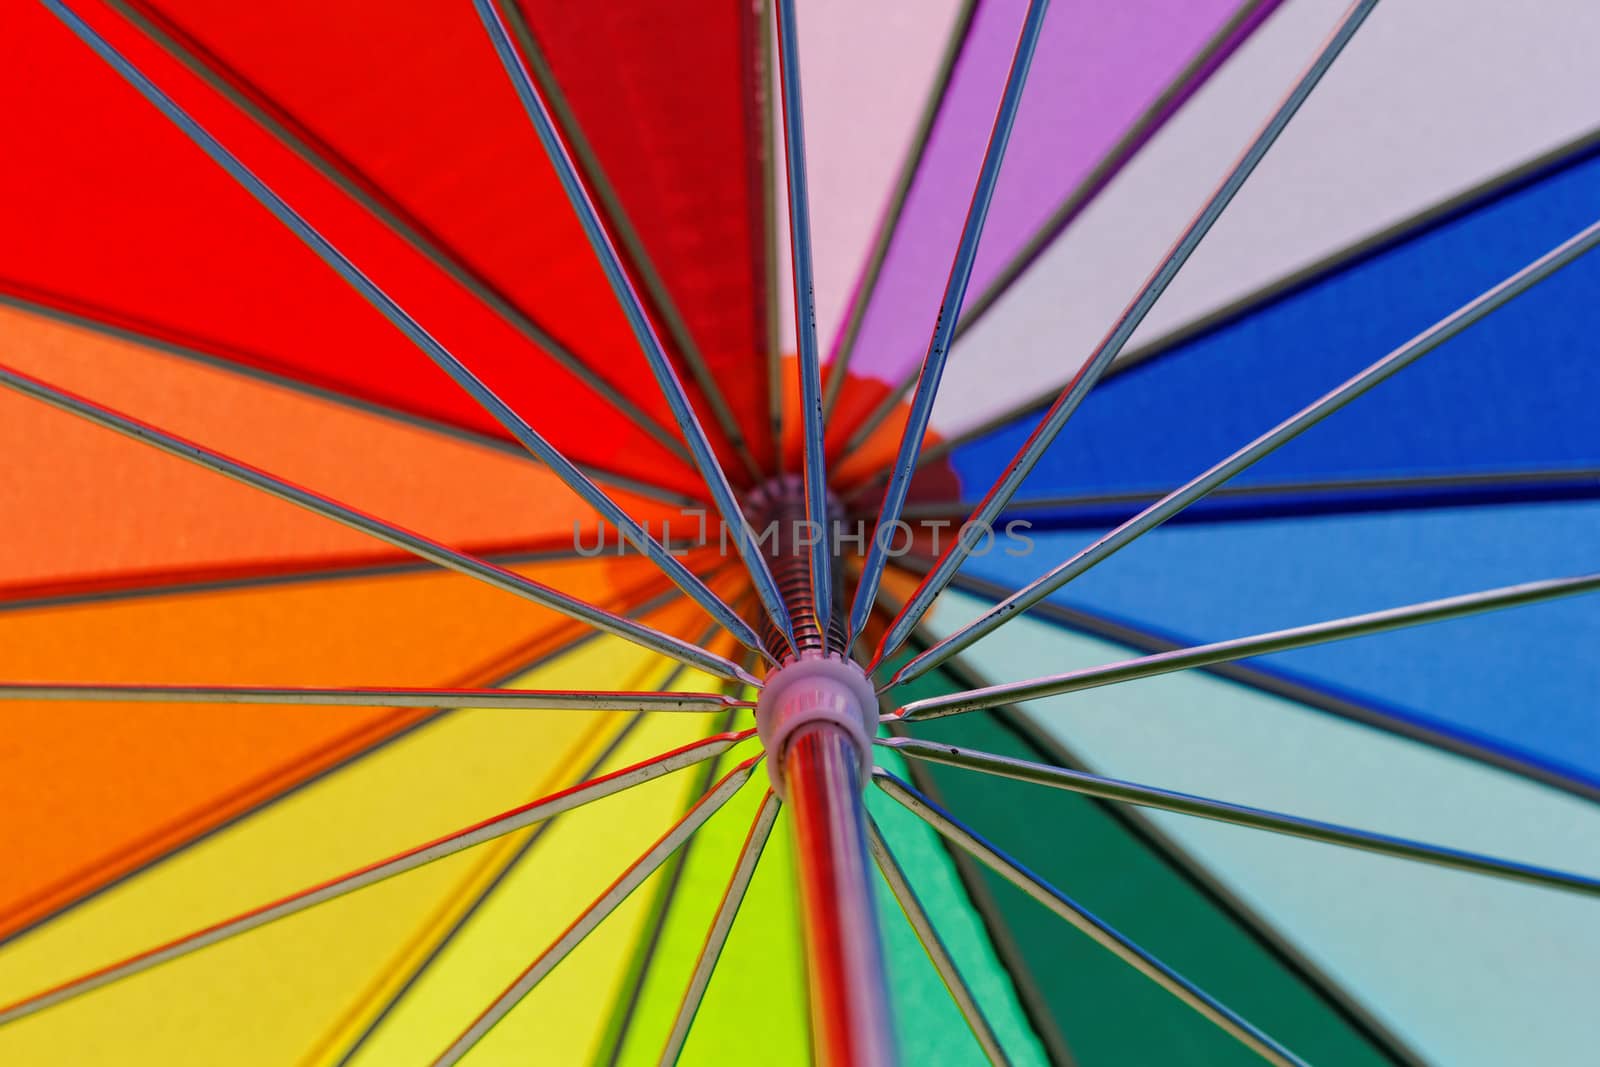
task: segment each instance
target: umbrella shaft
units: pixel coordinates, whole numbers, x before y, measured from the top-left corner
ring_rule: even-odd
[[[784,757],[789,807],[792,814],[807,957],[814,1052],[817,1062],[834,1067],[896,1063],[884,966],[866,846],[864,803],[856,743],[844,729],[827,722],[803,727],[788,744]]]

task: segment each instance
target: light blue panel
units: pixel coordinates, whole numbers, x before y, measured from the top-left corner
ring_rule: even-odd
[[[1055,594],[1054,600],[1189,643],[1201,643],[1516,583],[1600,571],[1600,502],[1569,502],[1287,518],[1161,527]],[[1584,782],[1600,783],[1600,595],[1589,595],[1260,658],[1255,663],[1446,731],[1463,733]],[[1035,545],[1027,556],[1012,557],[997,549],[968,563],[967,572],[1015,588],[1064,559],[1088,539],[1082,531],[1034,533]],[[1062,668],[1041,656],[1027,673],[1052,673]],[[1004,644],[1004,630],[985,643]]]
[[[1595,966],[1600,957],[1600,901],[1167,813],[1154,813],[1159,824],[1330,975],[1432,1062],[1463,1065],[1539,1064],[1543,1067],[1581,1067],[1600,1058],[1600,1013],[1595,1010]],[[1190,671],[1026,704],[1033,719],[1103,774],[1600,876],[1600,807],[1554,789],[1202,673]],[[1084,666],[1126,658],[1130,650],[1025,618],[1008,625],[1006,640],[987,642],[970,655],[977,669],[994,682]],[[945,633],[981,609],[972,599],[949,593],[930,617],[934,632]]]

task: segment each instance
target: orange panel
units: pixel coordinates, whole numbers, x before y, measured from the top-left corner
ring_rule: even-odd
[[[594,513],[548,471],[526,457],[46,318],[0,306],[0,335],[7,339],[1,363],[436,539],[477,550],[526,545],[572,546],[574,520],[583,522],[584,544],[593,544]],[[0,454],[8,457],[7,474],[0,482],[0,515],[28,516],[0,531],[0,599],[45,586],[200,576],[219,569],[277,573],[335,561],[398,557],[385,544],[25,397],[0,389]],[[675,509],[631,494],[611,493],[635,519],[657,523]],[[537,427],[538,412],[525,413]]]
[[[0,935],[16,930],[431,713],[421,710],[35,703],[0,704],[0,856]],[[490,684],[586,629],[533,604],[455,574],[426,571],[392,576],[278,583],[261,587],[0,613],[0,677],[8,680],[266,684],[459,686]],[[619,608],[638,604],[668,588],[650,563],[636,558],[544,565],[529,572],[582,598]],[[707,622],[697,609],[670,620],[697,637]]]

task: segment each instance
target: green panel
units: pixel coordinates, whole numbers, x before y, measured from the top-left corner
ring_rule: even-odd
[[[1019,1067],[1049,1062],[1018,1000],[1016,991],[968,897],[955,866],[933,830],[880,791],[871,788],[868,794],[869,809],[1007,1056]],[[964,1064],[985,1062],[983,1053],[888,886],[878,878],[877,894],[902,1062],[910,1064]],[[906,772],[901,757],[879,748],[878,763],[902,777]]]
[[[763,1067],[805,1067],[810,1061],[803,954],[796,910],[792,852],[786,817],[780,813],[710,983],[679,1061],[684,1067],[702,1067],[759,1060]],[[717,843],[701,842],[692,855],[651,974],[653,981],[641,1000],[638,1032],[642,1040],[629,1042],[624,1062],[655,1063],[705,935],[755,811],[754,803],[731,812]],[[749,792],[759,799],[766,782],[753,782]]]
[[[1241,921],[1154,848],[1135,828],[1093,799],[955,768],[919,763],[919,782],[933,786],[941,803],[998,846],[1190,980],[1311,1063],[1353,1065],[1391,1063],[1387,1054],[1296,970],[1257,939]],[[1138,1064],[1251,1065],[1260,1061],[1244,1047],[985,868],[981,876],[1074,1060],[1085,1066]],[[991,714],[968,714],[914,725],[911,732],[920,737],[1033,760],[1049,759]],[[967,688],[940,670],[895,691],[896,700],[907,701]]]

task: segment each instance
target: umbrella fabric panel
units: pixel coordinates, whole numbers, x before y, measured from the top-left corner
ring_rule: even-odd
[[[915,163],[910,157],[924,110],[934,103],[946,49],[958,47],[976,0],[925,0],[914,5],[857,3],[852,0],[812,0],[797,11],[811,201],[817,331],[826,357],[856,299],[856,288],[883,228],[891,223],[888,210],[903,169]],[[778,321],[782,352],[795,350],[781,127],[776,133],[773,191],[777,209],[776,288],[783,309]],[[774,70],[769,98],[777,102],[777,78]]]
[[[1019,498],[1164,493],[1257,436],[1600,218],[1600,152],[1589,151],[1544,176],[1434,225],[1111,379],[1092,393],[1020,492]],[[1416,495],[1392,488],[1352,489],[1329,500],[1314,487],[1331,482],[1430,476],[1485,476],[1547,472],[1543,492],[1592,492],[1600,480],[1572,488],[1561,474],[1600,469],[1600,441],[1587,400],[1600,386],[1594,339],[1600,317],[1588,295],[1600,281],[1600,258],[1588,255],[1506,305],[1235,478],[1229,486],[1302,486],[1197,504],[1190,515],[1411,501]],[[968,498],[980,496],[1037,421],[1031,414],[957,449],[952,459]],[[1106,503],[1042,511],[1053,521],[1104,522]],[[1432,489],[1423,499],[1450,498],[1449,487]],[[1539,492],[1538,477],[1516,492]]]
[[[1521,1060],[1565,1064],[1586,1063],[1597,1040],[1586,975],[1600,947],[1600,919],[1592,899],[1167,813],[1154,813],[1155,822],[1386,1026],[1428,1061],[1476,1065]],[[1437,749],[1333,717],[1252,688],[1197,672],[1156,678],[1028,705],[1027,717],[1101,774],[1592,875],[1600,868],[1600,816],[1591,802]],[[970,659],[988,678],[1010,678],[1126,658],[1133,650],[1026,618],[1012,624],[1011,640],[977,647]],[[931,625],[939,633],[979,609],[979,601],[951,595]]]
[[[405,574],[318,581],[0,613],[0,673],[9,679],[54,682],[476,686],[494,684],[560,642],[583,634],[577,624],[469,579],[430,570]],[[0,708],[8,733],[3,803],[11,810],[34,812],[28,823],[8,826],[7,852],[21,860],[4,868],[4,930],[14,931],[429,715],[426,710],[261,708],[149,705],[16,703]],[[585,562],[534,571],[580,595],[626,610],[662,590],[663,581],[619,592],[612,582],[616,563]]]
[[[170,900],[184,903],[165,910],[139,902],[146,897],[120,889],[98,896],[19,939],[2,954],[14,973],[36,955],[41,961],[26,976],[33,984],[49,984],[435,837],[566,786],[572,762],[616,729],[609,717],[582,712],[447,712],[329,773],[281,793],[241,821],[202,838],[129,882],[158,898],[161,885],[172,886]],[[588,644],[517,681],[542,686],[589,684],[610,662],[636,676],[657,657],[608,639]],[[340,726],[339,719],[366,709],[306,708],[199,708],[244,735],[251,715],[261,721],[258,730]],[[406,787],[414,790],[416,800],[396,812],[391,806]],[[160,733],[140,708],[123,709],[124,717],[142,716],[145,731]],[[289,847],[300,838],[321,843],[317,849]],[[227,875],[254,867],[261,870],[248,880]],[[28,992],[14,985],[6,988],[7,1001]],[[105,915],[104,926],[92,926],[83,916]]]
[[[1046,22],[975,266],[972,291],[979,293],[1039,229],[1239,6],[1226,0],[1178,6],[1159,3],[1104,5],[1069,3],[1053,5]],[[894,385],[917,366],[934,326],[946,277],[1022,22],[1024,3],[981,4],[975,13],[862,325],[852,372]],[[839,425],[852,426],[879,398],[862,392],[854,405],[840,409]]]
[[[556,818],[530,851],[505,868],[505,876],[462,926],[422,968],[406,968],[418,977],[352,1056],[351,1063],[429,1063],[670,826],[691,800],[695,777],[693,771],[664,778]],[[531,1053],[552,1062],[581,1062],[591,1058],[604,1035],[658,872],[619,907],[491,1032],[469,1058],[472,1063],[525,1062]],[[695,717],[651,716],[613,757],[618,765],[642,759],[687,742],[706,729]],[[364,1025],[388,997],[375,997],[365,1005]],[[575,760],[565,767],[570,776],[581,765]],[[428,948],[440,945],[436,927]]]
[[[1389,1063],[1383,1044],[1345,1015],[1305,975],[1264,944],[1244,921],[1112,809],[1084,797],[938,765],[909,761],[910,772],[949,809],[1017,859],[1311,1063]],[[970,867],[983,884],[1064,1044],[1079,1064],[1142,1062],[1250,1064],[1254,1055],[995,875],[974,863]],[[1053,759],[988,714],[976,713],[908,726],[915,736],[1034,761]],[[908,685],[896,699],[914,699],[968,688],[942,670]]]
[[[7,109],[7,142],[31,146],[3,178],[8,242],[0,273],[6,291],[172,342],[439,420],[503,437],[492,419],[181,133],[43,8],[19,9],[7,41],[8,97],[51,102],[49,107]],[[280,6],[261,20],[232,5],[215,7],[216,27],[245,32],[265,68],[243,72],[291,112],[314,115],[320,126],[307,132],[409,191],[424,192],[469,214],[467,234],[446,233],[447,240],[493,242],[507,274],[533,286],[541,301],[527,312],[645,408],[664,420],[663,403],[470,7],[446,14],[413,6],[376,21],[325,5]],[[379,220],[122,19],[86,4],[92,24],[397,301],[572,458],[693,489],[692,473],[633,424]],[[572,317],[545,323],[546,312]]]
[[[763,353],[767,349],[763,164],[758,96],[758,52],[763,28],[756,5],[703,6],[688,10],[671,0],[616,6],[573,5],[554,0],[523,0],[520,5],[532,36],[553,70],[554,88],[572,109],[576,130],[594,151],[601,179],[612,187],[625,217],[637,234],[748,440],[757,443],[757,460],[769,462]],[[581,338],[589,322],[576,318],[572,335]],[[543,299],[528,285],[528,307]]]
[[[7,1000],[311,884],[570,785],[618,736],[621,714],[455,711],[280,799],[30,933],[0,952]],[[354,956],[366,969],[323,997],[341,1010],[332,1017],[322,1008],[315,1031],[295,1030],[293,1055],[276,1056],[265,1046],[239,1062],[276,1062],[320,1048],[323,1055],[341,1054],[441,938],[464,903],[528,831],[474,850],[469,865],[440,864],[452,873],[443,883],[427,875],[431,867],[396,880],[410,891],[362,890],[376,912],[345,917],[352,930],[365,931],[361,945],[335,937],[338,962]],[[542,835],[522,867],[566,870],[565,877],[505,886],[518,892],[519,906],[558,930],[656,835],[684,792],[685,775],[673,775],[631,794],[558,816],[561,834]],[[669,672],[661,659],[608,640],[595,642],[515,680],[512,687],[594,687],[604,679],[641,687],[657,685]],[[705,731],[704,717],[654,716],[608,756],[601,773],[693,739]],[[81,1011],[106,995],[99,992],[36,1017],[39,1024],[83,1025]],[[507,954],[532,956],[544,945],[534,931],[520,941],[499,930]],[[207,981],[228,991],[224,1003],[252,1011],[252,989],[236,982]],[[466,1025],[425,996],[420,1003],[435,1026]],[[152,1055],[174,1038],[156,1018],[144,1036],[154,1043]],[[293,946],[281,942],[276,950],[286,962],[299,959]],[[416,1027],[408,1012],[395,1012],[390,1025]],[[497,929],[487,910],[471,928]],[[505,977],[485,967],[485,982]],[[224,954],[209,948],[197,960]]]
[[[795,898],[796,875],[790,829],[780,814],[717,966],[678,1062],[689,1065],[741,1062],[758,1055],[764,1063],[804,1065],[809,1063],[810,1025],[808,1016],[804,949]],[[735,818],[731,831],[741,841],[750,821]],[[731,833],[728,824],[718,825],[720,816],[706,825],[720,836]],[[734,862],[731,851],[720,867],[722,885]],[[762,770],[745,791],[757,792],[765,786]],[[647,1056],[641,1048],[639,1062],[654,1063],[660,1049]],[[751,1020],[760,1020],[758,1033],[752,1035]],[[702,938],[705,925],[694,926]]]
[[[886,840],[1006,1054],[1013,1064],[1045,1064],[1050,1060],[1020,1000],[1014,984],[964,886],[952,860],[935,831],[876,789],[869,789],[868,805]],[[911,1063],[982,1062],[984,1055],[892,893],[880,878],[875,882],[902,1058]],[[880,748],[876,763],[903,777],[907,774],[904,760]]]
[[[292,1062],[337,1023],[346,999],[390,959],[394,950],[426,916],[416,895],[448,893],[452,877],[460,877],[476,857],[466,853],[251,933],[89,994],[82,1000],[10,1023],[0,1031],[0,1053],[8,1063],[61,1064],[197,1065],[215,1063],[262,1065]]]
[[[476,552],[539,548],[565,551],[595,544],[600,531],[593,511],[532,458],[247,375],[22,311],[0,307],[0,328],[6,339],[0,363],[401,526]],[[263,576],[380,560],[411,563],[413,558],[349,529],[8,390],[0,393],[0,450],[20,460],[0,487],[0,512],[29,517],[7,529],[8,551],[0,563],[0,595],[9,598],[145,587],[218,577]],[[618,504],[657,532],[677,509],[612,489]]]
[[[1595,134],[1600,75],[1590,58],[1600,40],[1600,11],[1584,0],[1550,0],[1525,11],[1486,0],[1420,0],[1402,5],[1379,4],[1134,337],[1129,351],[1147,351],[1215,315],[1550,153]],[[947,434],[969,430],[1068,380],[1311,59],[1349,5],[1343,0],[1298,0],[1281,8],[1138,155],[1060,240],[1055,241],[958,344],[933,421]]]
[[[707,934],[747,834],[768,786],[762,770],[681,849],[682,869],[668,888],[671,866],[665,867],[652,896],[654,927],[645,927],[628,951],[632,971],[612,994],[610,1028],[594,1059],[623,1064],[653,1064],[658,1062]],[[792,1052],[795,1062],[804,1062],[809,1039],[805,1007],[804,960],[798,923],[791,906],[787,827],[778,824],[774,829],[689,1035],[680,1063],[723,1062],[740,1050],[747,1056],[752,1045],[745,1026],[760,1014],[765,1058],[777,1060]],[[723,967],[740,971],[740,978],[722,980]],[[729,757],[723,757],[717,770],[725,769]]]
[[[1055,594],[1054,599],[1187,644],[1218,640],[1538,579],[1590,573],[1596,568],[1593,547],[1600,539],[1600,504],[1585,501],[1276,519],[1160,529]],[[1600,730],[1592,713],[1600,672],[1591,651],[1600,639],[1600,617],[1593,594],[1280,654],[1261,660],[1263,668],[1355,700],[1380,715],[1461,736],[1590,786],[1600,781]],[[998,552],[968,564],[973,571],[1015,588],[1050,561],[1064,558],[1085,539],[1081,533],[1038,534],[1034,557],[1011,559]],[[1065,669],[1042,659],[1034,664],[1033,675]],[[1006,644],[998,635],[977,647]]]

